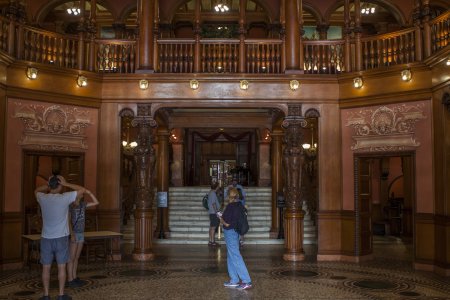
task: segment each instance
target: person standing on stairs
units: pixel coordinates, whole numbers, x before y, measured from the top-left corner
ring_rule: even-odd
[[[210,220],[209,237],[209,241],[208,246],[213,246],[211,247],[220,246],[215,240],[215,234],[220,222],[219,218],[217,217],[217,213],[220,209],[220,203],[217,195],[217,191],[218,191],[220,187],[218,182],[213,182],[211,185],[211,189],[208,195],[208,211]]]

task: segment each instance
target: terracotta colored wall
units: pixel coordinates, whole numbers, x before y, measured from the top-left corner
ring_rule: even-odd
[[[17,103],[21,103],[25,105],[41,105],[48,106],[53,105],[49,103],[28,101],[16,99],[8,99],[7,117],[6,156],[8,159],[5,163],[5,194],[10,196],[6,197],[5,212],[20,212],[22,209],[22,199],[21,190],[22,190],[23,150],[22,146],[18,144],[22,136],[24,126],[21,120],[13,117]],[[90,190],[96,193],[97,187],[97,153],[98,109],[84,108],[81,109],[89,111],[89,116],[92,124],[85,129],[85,134],[87,138],[88,150],[79,149],[78,153],[84,152],[85,156],[84,177],[85,181],[84,185]]]
[[[426,118],[417,122],[415,128],[415,140],[421,144],[415,150],[416,155],[415,168],[416,212],[425,213],[431,213],[435,210],[432,199],[434,195],[433,192],[432,151],[432,144],[431,123],[432,119],[431,110],[431,103],[428,101],[421,101],[417,102],[411,102],[404,104],[409,106],[423,104],[423,113]],[[346,125],[348,117],[351,112],[355,113],[365,108],[354,108],[350,109],[345,109],[341,110],[342,146],[342,172],[345,176],[342,177],[343,195],[343,210],[354,210],[354,174],[353,151],[351,147],[354,143],[352,136],[354,129]],[[399,103],[392,105],[386,105],[389,108],[400,105]],[[375,109],[379,107],[364,107],[367,108]]]

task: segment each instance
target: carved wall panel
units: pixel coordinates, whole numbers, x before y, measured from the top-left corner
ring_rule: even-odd
[[[420,142],[416,141],[415,130],[416,123],[426,118],[423,104],[412,105],[402,104],[390,108],[385,106],[377,108],[364,108],[356,112],[348,112],[346,120],[346,127],[353,127],[354,131],[352,137],[355,143],[351,147],[352,150],[364,150],[373,152],[382,151],[397,151],[410,149],[420,146]]]
[[[88,110],[80,108],[56,105],[25,104],[18,102],[15,106],[13,117],[21,120],[24,126],[21,139],[18,144],[28,149],[59,151],[79,151],[88,149],[87,140],[84,130],[87,126],[91,125],[92,121]]]

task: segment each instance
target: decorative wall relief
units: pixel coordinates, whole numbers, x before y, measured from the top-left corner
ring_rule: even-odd
[[[412,105],[401,104],[390,108],[385,106],[377,108],[366,108],[356,112],[349,112],[346,126],[354,127],[354,135],[352,136],[355,142],[351,148],[353,150],[384,151],[394,151],[405,150],[412,147],[417,147],[421,144],[415,140],[415,124],[426,117],[423,112],[424,108],[424,104]]]
[[[89,111],[74,107],[70,107],[58,105],[41,105],[17,103],[13,117],[18,118],[23,122],[24,126],[22,137],[18,144],[30,149],[64,151],[79,151],[79,149],[87,150],[87,142],[87,138],[84,133],[84,129],[91,124],[91,120],[89,116]]]

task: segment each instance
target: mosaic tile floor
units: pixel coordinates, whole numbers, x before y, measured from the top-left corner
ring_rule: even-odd
[[[450,278],[441,277],[432,273],[415,271],[412,269],[411,248],[395,239],[388,240],[384,239],[375,242],[375,260],[359,264],[315,261],[313,247],[306,248],[307,260],[299,263],[293,263],[282,261],[283,245],[246,245],[242,251],[254,284],[252,289],[244,291],[223,287],[223,282],[228,279],[226,267],[226,250],[224,245],[213,250],[206,245],[154,245],[154,251],[157,257],[154,261],[146,263],[132,262],[128,255],[120,262],[98,262],[81,265],[79,275],[85,282],[84,286],[77,288],[67,288],[66,292],[76,299],[88,300],[93,299],[246,299],[450,299]],[[11,271],[0,272],[0,299],[38,299],[41,295],[40,267]],[[51,298],[56,300],[57,289],[56,268],[52,269]]]

